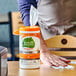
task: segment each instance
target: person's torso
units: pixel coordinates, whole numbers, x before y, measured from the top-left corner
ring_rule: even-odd
[[[46,24],[48,24],[48,26],[59,23],[60,23],[62,24],[63,22],[66,26],[66,23],[72,21],[76,19],[75,15],[76,11],[75,8],[76,10],[76,3],[75,5],[76,1],[76,0],[39,0],[38,5],[38,12],[39,20],[41,20]]]

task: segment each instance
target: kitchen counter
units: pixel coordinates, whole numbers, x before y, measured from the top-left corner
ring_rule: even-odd
[[[8,64],[8,76],[76,76],[76,64],[72,65],[75,66],[75,69],[71,70],[63,69],[65,70],[59,70],[55,69],[45,66],[42,64],[41,63],[40,69],[28,70],[19,69],[19,62],[15,61],[9,61]]]

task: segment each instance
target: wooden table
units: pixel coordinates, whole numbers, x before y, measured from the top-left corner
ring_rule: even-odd
[[[19,69],[19,63],[15,61],[16,62],[8,62],[8,76],[76,76],[76,63],[75,66],[74,64],[75,68],[74,70],[66,70],[68,69],[62,70],[58,70],[51,68],[48,67],[43,65],[44,64],[41,64],[40,69],[32,70],[27,70]]]

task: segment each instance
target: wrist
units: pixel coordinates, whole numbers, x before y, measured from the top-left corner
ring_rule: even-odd
[[[44,47],[40,48],[40,53],[45,53],[49,51],[48,48],[45,47],[43,48]]]

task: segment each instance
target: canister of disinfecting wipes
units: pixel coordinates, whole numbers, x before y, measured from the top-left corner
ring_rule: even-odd
[[[20,59],[19,62],[20,68],[25,69],[35,69],[40,67],[40,27],[36,26],[24,26],[20,28],[19,37],[20,35],[19,40],[19,51],[20,49],[19,54]]]

